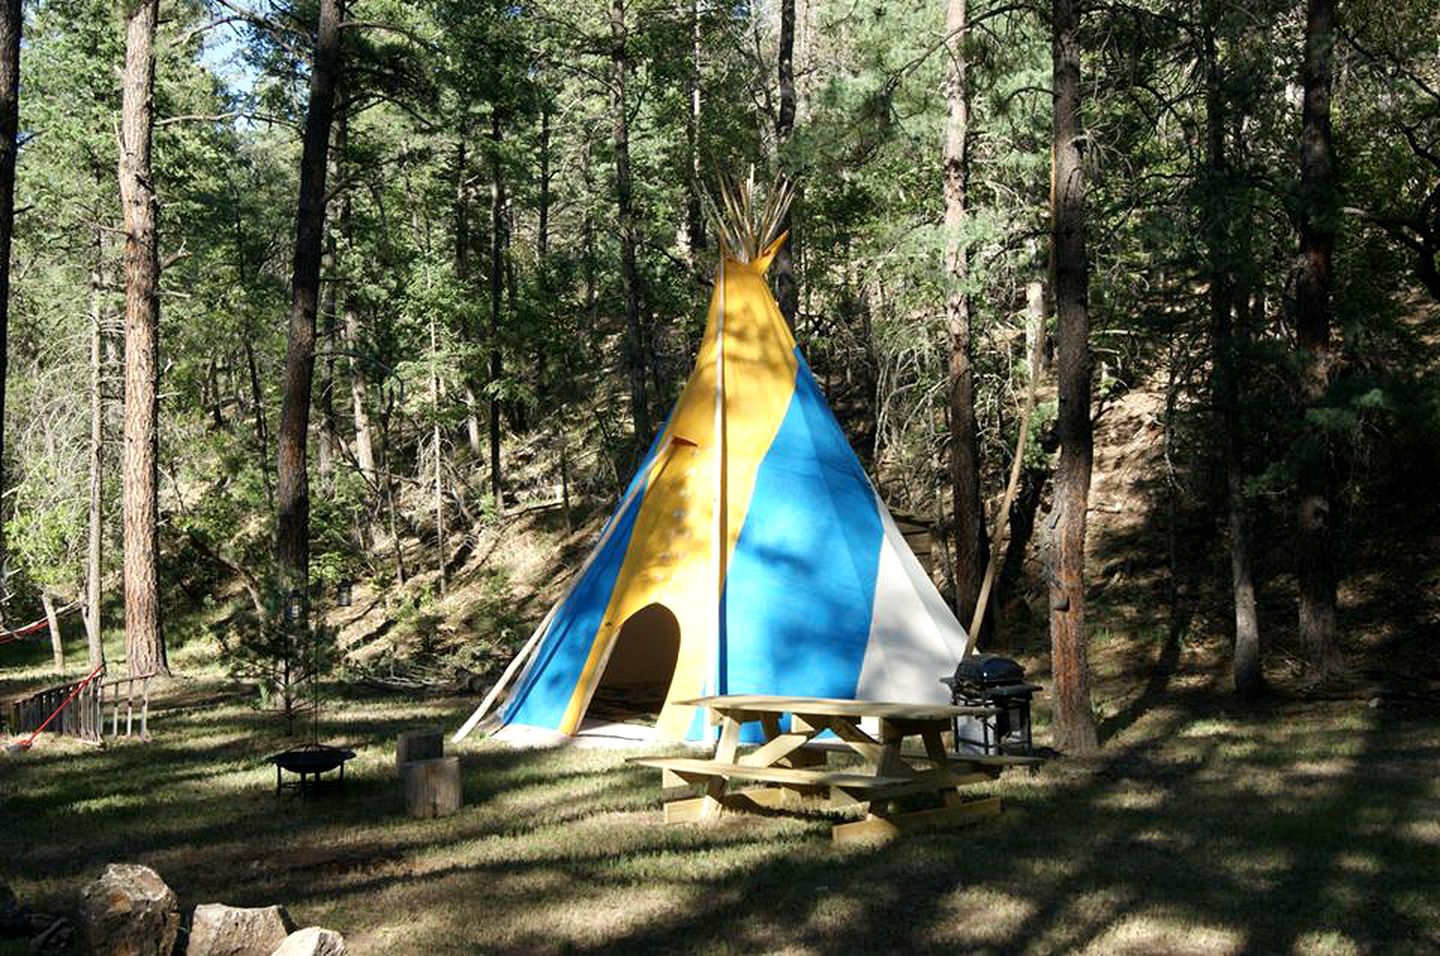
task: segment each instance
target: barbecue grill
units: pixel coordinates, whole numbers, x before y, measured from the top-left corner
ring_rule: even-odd
[[[952,702],[958,705],[992,708],[995,712],[992,716],[956,717],[954,723],[954,745],[956,753],[976,753],[985,755],[1028,754],[1032,750],[1031,700],[1039,685],[1026,683],[1024,667],[1013,659],[991,654],[973,654],[962,659],[952,676],[939,679],[951,690]]]

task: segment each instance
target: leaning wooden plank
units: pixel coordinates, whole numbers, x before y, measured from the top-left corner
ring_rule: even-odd
[[[846,771],[815,768],[753,767],[735,763],[727,763],[699,758],[671,757],[632,757],[628,762],[638,765],[673,771],[687,780],[693,777],[698,781],[714,778],[749,780],[795,786],[843,786],[851,788],[884,787],[908,783],[910,779],[903,777],[882,777]]]
[[[963,804],[884,817],[872,815],[863,820],[832,826],[832,839],[837,843],[864,840],[881,840],[891,838],[903,832],[925,828],[964,825],[997,815],[1002,811],[1000,798],[993,797]]]

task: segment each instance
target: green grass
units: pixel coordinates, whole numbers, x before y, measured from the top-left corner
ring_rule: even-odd
[[[1058,760],[1037,774],[1012,771],[988,789],[1004,798],[1006,813],[970,829],[915,835],[884,845],[834,847],[827,816],[732,817],[713,825],[660,826],[658,773],[625,765],[623,752],[586,749],[513,751],[485,741],[460,746],[467,807],[447,820],[407,819],[392,765],[395,734],[426,722],[454,728],[473,702],[457,699],[410,700],[355,691],[330,706],[322,737],[357,748],[345,792],[307,801],[273,795],[273,774],[262,757],[287,745],[275,720],[252,709],[254,694],[213,675],[176,681],[157,708],[152,744],[124,742],[100,750],[46,738],[28,755],[0,759],[0,873],[32,907],[63,912],[84,882],[110,861],[139,861],[157,868],[188,906],[213,900],[244,906],[284,902],[299,922],[338,928],[358,953],[556,952],[854,953],[858,952],[1089,953],[1419,953],[1440,950],[1440,740],[1434,724],[1385,721],[1359,703],[1279,704],[1254,710],[1224,709],[1207,681],[1176,679],[1161,693],[1129,699],[1106,723],[1106,752],[1095,761]]]

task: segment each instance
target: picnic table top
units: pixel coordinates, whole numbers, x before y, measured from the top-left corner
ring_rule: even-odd
[[[919,721],[947,721],[956,716],[994,714],[993,708],[942,704],[919,704],[866,700],[766,695],[718,695],[678,701],[680,705],[703,706],[718,712],[735,711],[782,714],[787,713],[848,717],[874,717],[884,719]]]

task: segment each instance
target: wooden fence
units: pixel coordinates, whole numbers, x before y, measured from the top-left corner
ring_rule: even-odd
[[[16,735],[36,731],[73,693],[75,698],[65,705],[46,728],[48,732],[76,738],[89,743],[100,744],[106,735],[108,721],[110,737],[121,737],[121,711],[124,710],[124,737],[131,737],[137,729],[141,739],[148,739],[148,712],[150,684],[154,674],[102,680],[76,681],[50,687],[9,703],[7,721],[11,733]]]

